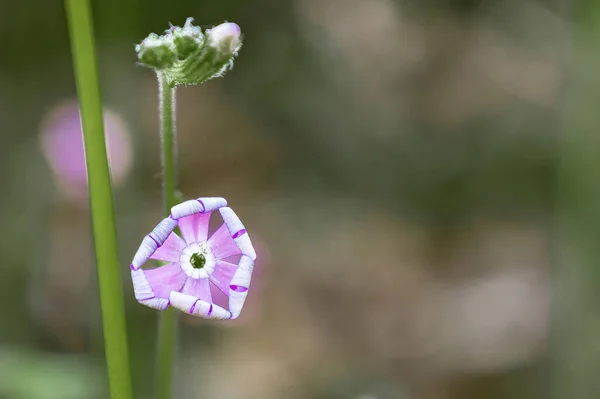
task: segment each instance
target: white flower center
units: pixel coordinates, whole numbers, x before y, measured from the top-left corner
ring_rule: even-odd
[[[180,264],[182,269],[189,277],[198,279],[199,278],[207,278],[215,270],[216,260],[206,241],[202,243],[194,243],[190,244],[184,248],[180,257]]]

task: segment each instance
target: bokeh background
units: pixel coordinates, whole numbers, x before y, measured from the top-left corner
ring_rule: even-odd
[[[142,238],[162,218],[156,80],[151,71],[137,66],[133,47],[151,32],[159,32],[192,16],[200,26],[210,27],[226,20],[239,23],[246,37],[234,69],[225,78],[178,90],[178,132],[180,187],[185,197],[224,196],[244,221],[259,252],[253,286],[240,320],[230,323],[212,323],[182,315],[176,389],[178,398],[254,399],[403,399],[600,398],[598,337],[600,202],[600,149],[597,115],[600,96],[600,8],[593,1],[525,0],[180,0],[93,0],[111,162],[135,393],[137,398],[152,398],[156,312],[135,302],[127,267]],[[100,320],[78,114],[63,4],[59,0],[0,1],[0,174],[2,178],[0,248],[2,259],[0,286],[0,399],[107,398]]]

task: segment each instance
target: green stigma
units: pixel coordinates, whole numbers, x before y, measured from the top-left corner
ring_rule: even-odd
[[[206,263],[206,259],[204,255],[200,253],[193,253],[190,259],[192,266],[196,269],[202,269]]]

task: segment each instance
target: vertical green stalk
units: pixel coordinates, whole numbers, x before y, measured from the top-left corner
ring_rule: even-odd
[[[175,110],[175,88],[168,85],[165,76],[159,73],[158,77],[159,87],[159,107],[161,135],[162,168],[164,209],[165,215],[169,215],[171,207],[177,204],[176,191],[176,169]],[[177,312],[170,307],[160,316],[158,330],[158,345],[156,391],[158,399],[170,399],[173,391],[173,369],[176,346],[177,332]]]
[[[159,73],[158,75],[159,93],[159,106],[160,124],[162,173],[163,181],[163,189],[164,211],[166,216],[170,215],[170,208],[177,204],[176,191],[176,182],[177,178],[176,171],[176,165],[177,161],[176,152],[175,105],[175,87],[169,86],[164,75]]]
[[[111,399],[132,399],[125,321],[125,316],[120,273],[111,186],[105,143],[102,108],[96,62],[91,13],[89,0],[65,0],[78,97],[80,106],[87,167],[91,211],[101,306],[106,358]]]
[[[594,399],[600,396],[600,379],[597,374],[600,369],[600,347],[598,339],[600,332],[600,145],[598,110],[600,106],[600,80],[598,72],[600,65],[598,60],[600,35],[600,4],[596,2],[580,2],[571,10],[570,43],[567,68],[568,84],[566,90],[564,126],[560,144],[561,158],[559,167],[558,216],[559,251],[558,263],[553,272],[553,321],[551,333],[552,399],[574,398],[581,399]]]

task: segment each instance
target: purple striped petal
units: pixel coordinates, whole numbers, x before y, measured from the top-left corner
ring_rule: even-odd
[[[231,314],[230,312],[215,304],[204,301],[190,295],[173,291],[170,296],[170,300],[171,306],[193,316],[214,319],[231,319]]]
[[[185,284],[181,290],[176,290],[184,294],[189,295],[205,302],[212,303],[212,297],[210,291],[209,280],[206,278],[200,279],[188,278]]]
[[[229,310],[232,314],[232,319],[236,319],[240,314],[247,296],[249,286],[250,286],[254,264],[253,260],[244,254],[241,258],[238,266],[231,281],[229,295]]]
[[[228,293],[226,294],[222,292],[220,288],[215,285],[211,279],[210,284],[212,299],[212,303],[220,306],[224,308],[224,309],[228,309],[229,307],[229,300]]]
[[[177,225],[177,221],[169,217],[167,217],[160,222],[152,231],[148,236],[152,238],[156,242],[157,246],[161,246],[165,241],[168,237],[174,230]]]
[[[195,242],[206,242],[208,233],[210,217],[212,212],[206,213],[199,213],[184,217],[179,220],[179,227],[184,240],[188,244]]]
[[[230,289],[236,292],[244,292],[248,291],[248,287],[241,286],[235,285],[230,285]]]
[[[157,248],[157,241],[149,236],[145,236],[133,259],[129,267],[133,270],[138,270],[150,257],[155,252]]]
[[[215,265],[215,269],[209,278],[212,283],[223,293],[228,296],[229,294],[229,285],[237,267],[237,265],[222,260],[218,260]]]
[[[171,214],[174,219],[179,219],[183,217],[198,213],[207,213],[213,211],[222,207],[227,206],[227,202],[224,198],[218,197],[204,197],[194,200],[189,200],[179,204],[171,208]]]
[[[158,248],[150,257],[151,259],[160,260],[168,262],[178,262],[182,251],[185,246],[185,242],[178,236],[174,233],[171,233],[166,240],[163,245]]]
[[[234,240],[244,234],[246,234],[246,230],[244,229],[242,229],[238,231],[232,235],[232,237]]]
[[[242,253],[231,236],[227,227],[224,223],[211,237],[208,241],[208,243],[214,255],[217,260],[226,258],[232,256],[239,255]]]
[[[219,210],[224,222],[236,244],[244,255],[246,255],[252,259],[256,259],[256,254],[246,230],[240,219],[230,207],[221,207]]]
[[[169,298],[171,291],[181,291],[188,278],[186,274],[183,271],[178,263],[170,263],[170,264],[153,269],[145,270],[143,272],[153,292],[155,297],[164,298]]]

